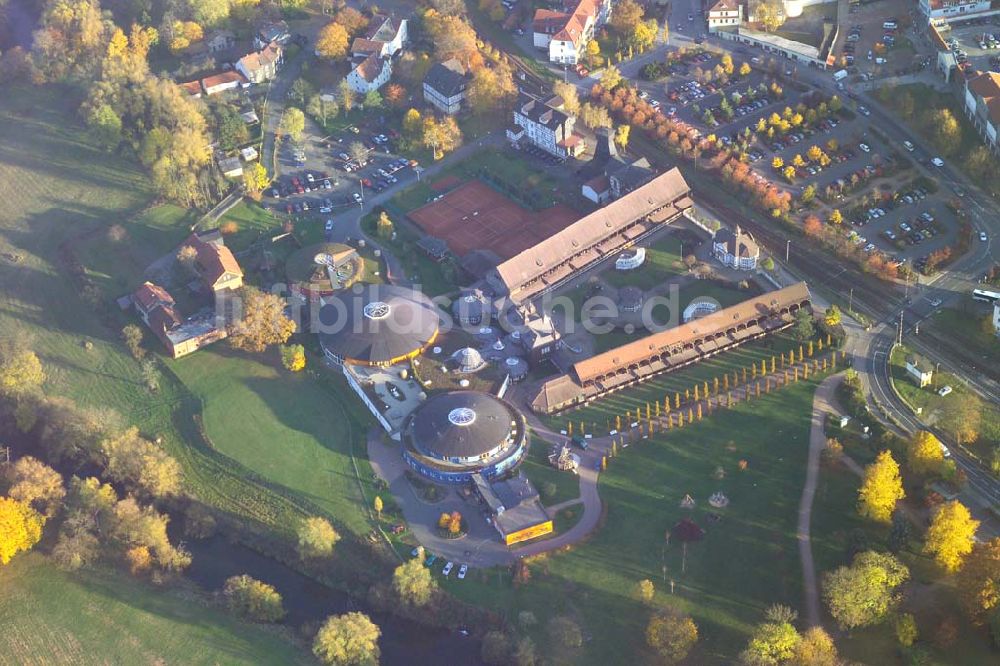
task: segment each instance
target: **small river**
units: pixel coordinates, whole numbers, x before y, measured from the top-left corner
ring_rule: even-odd
[[[442,629],[429,627],[389,614],[376,613],[343,592],[326,587],[279,562],[240,545],[230,543],[220,535],[206,540],[187,541],[184,546],[192,553],[192,563],[186,572],[187,577],[209,592],[220,590],[229,576],[246,574],[271,585],[281,594],[287,614],[285,624],[296,628],[307,622],[320,623],[330,615],[354,611],[366,612],[381,629],[381,663],[390,666],[401,665],[480,665],[480,641]]]

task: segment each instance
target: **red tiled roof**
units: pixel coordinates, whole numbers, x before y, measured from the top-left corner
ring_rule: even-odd
[[[355,68],[359,75],[366,81],[370,83],[376,80],[384,66],[383,60],[377,53],[373,53],[360,63]]]
[[[718,0],[709,10],[709,12],[736,11],[739,7],[739,3],[735,0]]]
[[[161,286],[147,281],[136,290],[133,295],[133,300],[143,311],[148,311],[160,303],[168,305],[174,305],[174,300],[170,294]]]
[[[272,42],[260,51],[248,54],[242,57],[239,61],[247,71],[256,71],[266,66],[269,66],[278,60],[281,54],[281,48],[276,43]]]
[[[234,83],[242,84],[246,81],[245,77],[237,71],[229,71],[203,78],[201,82],[206,91],[217,86]]]
[[[549,32],[548,28],[562,24],[562,28],[552,36],[554,40],[571,42],[576,46],[584,34],[589,19],[596,19],[598,12],[597,0],[580,0],[571,12],[565,13],[542,9],[537,10],[534,16],[533,29],[537,32]]]
[[[359,37],[354,39],[351,48],[352,53],[380,53],[385,44],[386,43],[380,40],[375,40]]]
[[[995,125],[1000,125],[1000,73],[992,72],[985,72],[971,78],[967,81],[967,87],[976,97],[984,100],[990,120]]]
[[[194,96],[201,95],[203,91],[202,92],[201,81],[191,81],[189,82],[179,83],[178,85],[188,94]]]
[[[209,285],[213,286],[227,273],[243,276],[241,268],[233,254],[221,241],[217,243],[205,241],[196,234],[192,234],[187,240],[186,244],[194,247],[197,252],[197,263],[200,269],[202,279]]]

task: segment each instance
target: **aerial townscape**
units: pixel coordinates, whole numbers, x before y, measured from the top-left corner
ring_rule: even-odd
[[[0,0],[0,665],[179,664],[467,665],[908,666],[1000,664],[1000,0],[365,0]]]

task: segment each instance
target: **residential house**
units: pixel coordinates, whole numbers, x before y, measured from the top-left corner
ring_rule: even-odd
[[[561,111],[555,106],[561,102],[557,96],[544,101],[522,92],[513,113],[513,126],[508,128],[507,137],[513,143],[518,144],[525,141],[557,157],[577,156],[585,146],[582,137],[574,132],[576,118]]]
[[[749,271],[756,269],[760,254],[759,247],[749,232],[744,232],[738,224],[734,231],[724,227],[716,231],[713,238],[713,256],[725,266],[738,270]]]
[[[284,46],[291,40],[291,35],[287,23],[282,21],[264,23],[259,26],[254,36],[254,47],[257,49],[262,49],[269,44],[274,43]]]
[[[1000,74],[993,72],[985,72],[966,78],[965,85],[964,104],[965,112],[990,150],[996,153],[1000,152],[1000,145],[998,145],[998,128],[1000,128]]]
[[[273,79],[283,61],[283,48],[276,42],[272,42],[259,51],[248,54],[239,59],[236,65],[236,70],[242,74],[250,83],[261,84]]]
[[[707,16],[707,23],[709,32],[715,32],[718,28],[739,26],[742,19],[742,3],[738,0],[718,0],[708,9]]]
[[[243,170],[240,158],[235,156],[233,157],[223,157],[218,160],[218,166],[223,175],[228,178],[237,178],[243,175]]]
[[[423,82],[423,93],[425,101],[444,113],[451,115],[458,113],[465,98],[468,81],[465,69],[457,59],[451,59],[444,62],[435,64],[428,72]]]
[[[568,0],[562,11],[547,9],[537,9],[533,18],[533,43],[536,48],[548,50],[549,62],[574,65],[582,60],[588,43],[593,37],[595,29],[609,20],[612,6],[611,0]]]
[[[236,43],[236,39],[235,35],[231,30],[214,30],[207,36],[204,42],[207,52],[213,54],[227,51],[235,47]]]
[[[594,157],[583,173],[585,178],[591,176],[582,186],[582,195],[595,203],[603,204],[612,199],[617,199],[642,186],[657,174],[646,158],[631,160],[623,158],[618,154],[612,131],[607,128],[599,128],[595,131],[597,138]]]
[[[378,90],[390,80],[392,68],[390,58],[380,56],[376,53],[372,53],[353,68],[346,78],[349,87],[354,91],[362,95],[374,90]]]
[[[172,358],[179,358],[216,341],[226,337],[226,330],[217,326],[214,318],[209,314],[204,314],[182,321],[177,313],[174,299],[163,287],[147,281],[132,294],[132,302],[137,312],[147,326],[165,346]]]
[[[354,57],[367,57],[373,53],[387,57],[395,56],[404,46],[408,40],[408,23],[406,19],[397,19],[390,16],[376,15],[371,19],[365,34],[356,38],[352,44],[351,50]]]
[[[247,82],[241,72],[233,71],[227,71],[211,76],[207,77],[201,80],[202,87],[206,96],[218,94],[237,88]]]
[[[194,265],[195,269],[205,286],[217,294],[224,291],[238,289],[243,285],[243,272],[234,255],[225,245],[221,234],[217,229],[206,232],[193,234],[186,240],[185,245],[193,247],[197,254]]]

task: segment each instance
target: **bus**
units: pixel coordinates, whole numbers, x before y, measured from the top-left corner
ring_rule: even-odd
[[[972,295],[973,300],[995,304],[1000,302],[1000,293],[986,290],[974,289]]]

